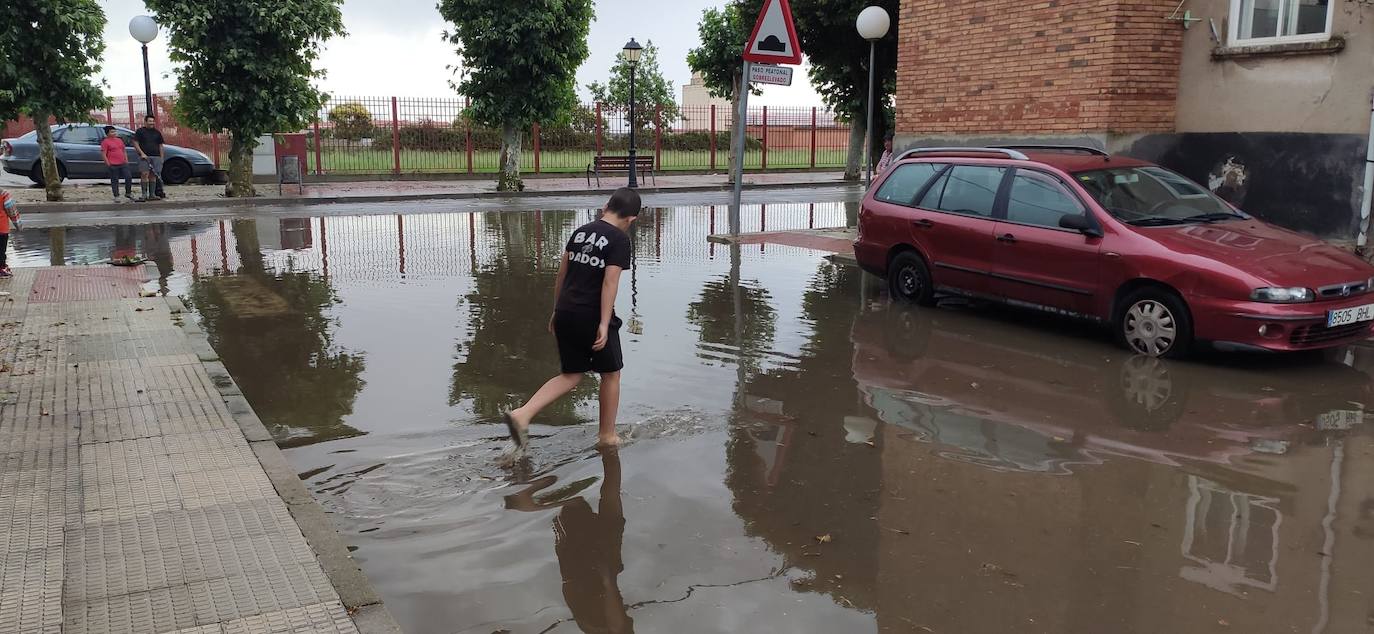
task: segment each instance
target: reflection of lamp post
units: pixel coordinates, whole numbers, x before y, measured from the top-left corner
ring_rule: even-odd
[[[159,30],[157,23],[149,16],[144,15],[135,17],[130,21],[129,28],[130,34],[142,44],[143,65],[145,84],[145,101],[146,107],[145,116],[154,116],[153,98],[151,88],[147,44],[157,37]]]
[[[871,184],[873,174],[872,143],[874,117],[876,41],[886,36],[890,28],[890,15],[880,6],[871,6],[866,8],[859,14],[856,24],[859,34],[870,43],[869,85],[867,111],[867,127],[865,139],[865,156],[867,168],[866,186]]]
[[[623,55],[630,68],[629,89],[629,120],[630,126],[628,155],[629,159],[629,176],[628,187],[637,188],[637,167],[635,134],[637,126],[635,116],[635,80],[636,68],[642,52],[642,46],[632,38],[623,48]]]

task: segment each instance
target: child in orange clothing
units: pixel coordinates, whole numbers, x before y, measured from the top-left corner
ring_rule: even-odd
[[[12,222],[16,231],[19,227],[19,214],[16,203],[10,193],[4,189],[0,189],[0,206],[3,210],[3,214],[0,214],[0,278],[7,278],[13,276],[7,262],[8,241]]]

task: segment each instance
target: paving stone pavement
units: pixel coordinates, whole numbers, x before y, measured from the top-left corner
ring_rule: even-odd
[[[178,325],[172,302],[132,296],[118,283],[104,296],[90,284],[34,290],[34,283],[52,277],[52,270],[18,269],[14,279],[1,283],[0,318],[0,634],[327,633],[359,631],[322,565],[225,402],[205,362],[211,360]],[[61,273],[85,277],[78,266]]]

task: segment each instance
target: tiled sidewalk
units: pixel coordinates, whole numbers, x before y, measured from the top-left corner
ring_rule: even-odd
[[[257,418],[232,398],[233,384],[193,325],[182,327],[178,301],[137,297],[142,268],[72,267],[16,270],[16,277],[0,285],[0,336],[0,631],[47,634],[122,633],[359,632],[316,551],[329,539],[306,538],[294,517],[298,510],[283,499],[293,474],[280,463],[273,478],[263,466],[281,458],[269,439],[244,433]]]

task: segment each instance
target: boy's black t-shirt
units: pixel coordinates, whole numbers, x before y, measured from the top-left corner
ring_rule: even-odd
[[[134,133],[134,139],[145,155],[152,157],[157,156],[161,154],[161,148],[164,144],[164,140],[159,130],[155,128],[145,127],[141,127]]]
[[[631,263],[631,243],[628,235],[615,226],[601,220],[597,220],[580,227],[572,234],[565,248],[568,255],[568,263],[556,308],[561,311],[573,311],[600,315],[601,290],[607,265],[615,265],[627,270]]]

